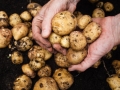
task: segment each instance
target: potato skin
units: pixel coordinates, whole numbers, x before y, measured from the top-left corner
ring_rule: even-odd
[[[112,63],[113,66],[115,70],[116,74],[120,75],[120,60],[114,60]]]
[[[33,90],[59,90],[59,89],[55,80],[51,77],[43,77],[39,79],[35,84]]]
[[[101,28],[100,25],[94,22],[90,22],[92,23],[89,23],[83,31],[83,35],[86,37],[87,43],[91,43],[95,41],[100,35],[102,31],[101,32]]]
[[[76,28],[77,23],[77,19],[76,18],[73,14],[68,11],[63,11],[58,13],[53,17],[52,22],[52,28],[55,33],[62,36],[65,35],[67,35]]]
[[[93,10],[92,17],[94,18],[96,18],[101,17],[99,18],[105,17],[105,13],[103,9],[101,8],[97,8]]]
[[[74,31],[70,33],[70,47],[74,50],[79,51],[77,50],[81,50],[86,47],[87,43],[85,36],[79,31]]]
[[[109,2],[105,2],[104,5],[104,7],[105,11],[109,12],[113,10],[114,8],[113,4]]]
[[[85,49],[77,51],[70,48],[69,48],[66,55],[67,58],[69,63],[72,65],[78,64],[83,61],[83,60],[86,56],[87,54],[87,50]]]

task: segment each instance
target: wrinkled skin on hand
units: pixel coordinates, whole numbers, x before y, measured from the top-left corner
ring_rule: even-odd
[[[67,10],[71,12],[75,12],[74,11],[76,8],[76,4],[77,4],[79,0],[51,0],[46,4],[44,5],[40,11],[34,18],[32,23],[32,27],[33,37],[36,42],[41,46],[48,50],[49,51],[54,53],[54,51],[58,51],[64,54],[66,54],[66,49],[63,48],[59,45],[61,44],[57,44],[51,45],[47,38],[48,38],[51,32],[51,21],[54,15],[59,12],[62,11]]]
[[[84,61],[77,65],[71,65],[73,66],[69,67],[69,71],[73,71],[76,70],[82,72],[89,68],[90,67],[96,62],[102,58],[100,57],[102,57],[110,51],[113,47],[114,46],[119,44],[120,38],[118,38],[120,34],[120,32],[117,27],[120,26],[120,25],[116,24],[118,23],[116,18],[116,21],[114,15],[113,17],[97,18],[92,20],[98,23],[98,25],[99,23],[102,29],[102,32],[99,38],[89,46],[88,50],[88,54],[86,58],[85,57]],[[120,20],[119,18],[118,22]],[[120,15],[119,16],[120,18]]]

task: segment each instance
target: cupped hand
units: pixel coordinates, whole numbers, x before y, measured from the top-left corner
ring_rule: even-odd
[[[91,44],[90,45],[88,48],[88,54],[86,58],[79,64],[78,65],[74,65],[70,66],[68,70],[71,71],[77,70],[78,71],[82,72],[89,68],[95,63],[99,60],[102,58],[100,57],[102,57],[110,51],[113,47],[114,46],[116,45],[116,40],[115,36],[116,38],[115,33],[113,28],[113,24],[112,20],[113,22],[113,17],[107,17],[103,18],[97,18],[93,19],[93,21],[98,23],[98,25],[99,23],[102,29],[102,32],[100,36],[96,41]]]
[[[48,38],[51,32],[51,21],[54,15],[59,12],[62,11],[67,10],[71,12],[73,12],[76,8],[76,4],[77,4],[79,0],[51,0],[46,4],[45,4],[39,12],[34,18],[32,22],[32,27],[33,37],[36,42],[41,46],[51,52],[58,51],[64,54],[66,53],[66,49],[62,48],[59,44],[50,45],[52,44],[48,41],[47,37]]]

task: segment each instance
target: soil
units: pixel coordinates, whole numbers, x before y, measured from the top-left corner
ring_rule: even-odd
[[[107,73],[108,70],[110,75],[115,73],[113,66],[111,65],[112,61],[116,59],[120,60],[120,47],[119,45],[115,51],[112,51],[112,57],[109,59],[108,59],[104,57],[102,59],[105,63],[106,69],[107,67],[107,72],[104,66],[103,63],[96,69],[91,67],[92,68],[90,68],[84,72],[80,73],[76,72],[77,71],[71,72],[73,74],[74,78],[74,84],[67,90],[111,90],[107,82],[106,83],[106,78],[109,77]],[[14,65],[11,61],[9,55],[10,54],[13,52],[7,47],[8,48],[0,49],[0,90],[12,90],[13,86],[13,83],[15,79],[19,76],[23,74],[21,68],[22,65],[29,62],[29,60],[27,56],[27,52],[22,52],[22,53],[24,57],[24,61],[22,64],[18,65]],[[0,0],[0,10],[7,12],[8,16],[12,14],[13,13],[17,13],[19,14],[25,10],[27,10],[26,7],[29,2],[29,0]],[[81,0],[78,4],[76,10],[78,10],[82,12],[83,14],[87,14],[92,15],[92,11],[96,8],[96,4],[92,4],[87,0]],[[104,2],[108,1],[113,3],[114,6],[114,10],[111,12],[105,12],[106,14],[106,16],[112,16],[118,14],[120,11],[120,7],[119,9],[120,4],[120,0],[103,0],[103,3]],[[53,56],[51,59],[46,62],[51,66],[51,67],[53,71],[59,67],[55,64]],[[32,2],[36,2],[42,5],[46,4],[49,1],[47,0],[31,0]],[[40,78],[36,77],[35,79],[32,79],[33,83],[31,90],[33,90],[34,83]]]

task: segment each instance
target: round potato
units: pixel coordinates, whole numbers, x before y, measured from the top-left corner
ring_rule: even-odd
[[[78,24],[78,20],[84,15],[79,11],[76,11],[72,14],[74,14],[77,20],[77,24]]]
[[[6,28],[0,28],[0,48],[4,48],[8,46],[10,44],[12,37],[12,33],[10,29]]]
[[[68,11],[63,11],[58,13],[53,17],[52,22],[52,28],[55,33],[62,36],[64,35],[68,35],[71,31],[75,30],[77,24],[77,20],[75,16],[71,13]]]
[[[104,3],[104,7],[105,11],[109,12],[113,10],[114,8],[113,4],[109,2],[105,2],[107,3]]]
[[[77,51],[70,48],[69,48],[66,55],[67,58],[69,63],[72,65],[78,64],[84,60],[84,59],[87,55],[87,51],[88,50],[84,49]]]
[[[33,90],[59,90],[59,89],[55,80],[51,77],[43,77],[39,79],[35,84]]]
[[[71,73],[65,69],[63,68],[58,68],[58,70],[57,68],[53,74],[53,77],[57,83],[59,88],[61,89],[59,90],[68,90],[70,88],[74,81],[74,79]]]
[[[78,21],[78,26],[80,29],[84,29],[88,24],[89,23],[91,22],[91,16],[87,15],[83,15],[82,17],[81,15],[81,19],[80,17]]]
[[[55,58],[55,62],[59,67],[63,67],[66,68],[70,66],[70,64],[68,62],[66,55],[64,55],[61,53],[57,53],[56,55],[55,53],[54,60]]]
[[[98,8],[102,8],[104,4],[105,3],[101,1],[97,3],[96,6]]]
[[[105,13],[103,9],[99,8],[97,8],[93,10],[92,17],[94,18],[96,18],[101,17],[99,18],[105,17]]]
[[[87,25],[87,26],[83,31],[83,35],[86,37],[87,43],[91,43],[95,41],[100,35],[102,31],[101,32],[101,28],[100,25],[95,22],[91,22],[91,23]]]
[[[20,14],[20,18],[24,21],[31,21],[32,20],[32,16],[31,15],[28,11],[25,11]]]
[[[70,46],[70,37],[67,35],[66,35],[62,37],[60,43],[61,46],[65,48],[69,48]]]
[[[86,47],[87,43],[85,36],[79,31],[74,31],[70,33],[70,46],[73,50],[77,50],[77,51],[81,50]]]

